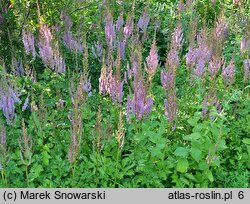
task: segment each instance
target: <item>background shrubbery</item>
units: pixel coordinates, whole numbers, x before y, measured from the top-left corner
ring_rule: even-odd
[[[66,0],[62,1],[48,0],[1,0],[0,7],[0,170],[1,174],[0,187],[244,187],[249,188],[250,148],[250,2],[244,0],[160,1]]]

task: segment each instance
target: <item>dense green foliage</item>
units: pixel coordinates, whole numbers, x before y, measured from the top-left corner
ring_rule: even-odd
[[[136,1],[133,10],[133,1],[93,0],[86,1],[76,0],[3,0],[0,6],[0,92],[4,90],[3,86],[11,86],[18,90],[20,101],[15,103],[15,117],[9,122],[0,106],[0,187],[238,187],[249,188],[250,174],[250,77],[244,72],[243,60],[250,58],[250,51],[240,52],[242,36],[250,37],[249,21],[250,15],[250,3],[244,0],[237,4],[230,0],[218,1],[202,0],[192,2],[190,7],[186,1],[186,8],[182,11],[180,2],[175,0],[161,1]],[[228,32],[221,52],[227,64],[233,58],[235,69],[234,82],[226,86],[220,70],[215,79],[208,74],[203,78],[191,79],[192,74],[188,68],[185,57],[192,40],[204,27],[210,35],[218,19],[222,14],[228,24]],[[124,95],[121,103],[114,102],[108,94],[101,94],[99,88],[99,80],[105,61],[111,59],[114,72],[118,75],[115,69],[119,66],[122,79],[134,53],[141,56],[140,66],[147,85],[148,94],[153,100],[152,111],[146,116],[139,120],[134,113],[127,121],[127,95],[133,93],[133,81],[128,79],[124,86]],[[105,29],[105,18],[111,13],[115,22],[123,12],[125,21],[132,16],[134,27],[145,10],[149,13],[150,20],[147,32],[138,32],[138,41],[130,39],[125,50],[125,57],[118,66],[119,56],[118,51],[111,52],[106,42]],[[67,67],[65,73],[57,73],[44,64],[41,57],[34,57],[25,51],[22,39],[22,29],[30,29],[37,40],[39,36],[39,28],[44,24],[49,25],[53,34],[54,44],[58,44]],[[164,100],[169,93],[161,86],[161,71],[168,68],[166,54],[170,52],[172,35],[179,22],[183,29],[182,47],[179,54],[180,62],[176,72],[174,87],[177,100],[177,111],[175,119],[171,121],[164,113]],[[67,29],[62,18],[62,11],[72,18],[71,32],[83,45],[83,53],[69,50],[63,41],[63,34]],[[146,60],[155,37],[159,62],[154,78],[147,84]],[[92,46],[98,41],[103,43],[103,59],[97,59],[91,51]],[[211,103],[204,107],[204,98],[215,92],[220,104],[220,109]],[[91,95],[78,90],[86,76],[91,80]],[[14,59],[18,61],[22,59],[24,74],[18,74]],[[39,41],[35,41],[36,51],[38,52]],[[28,109],[23,107],[28,97]],[[192,26],[192,22],[196,22],[196,30]],[[204,116],[204,108],[208,114]],[[139,41],[141,46],[136,47]]]

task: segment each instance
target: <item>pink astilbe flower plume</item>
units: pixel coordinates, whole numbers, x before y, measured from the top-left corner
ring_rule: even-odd
[[[33,33],[29,30],[27,29],[23,29],[22,34],[22,39],[24,46],[25,49],[27,53],[31,53],[34,59],[36,56],[36,54],[34,42],[34,37]]]
[[[228,66],[226,68],[225,65],[223,66],[222,73],[222,77],[225,84],[225,85],[229,86],[230,85],[234,82],[235,71],[235,67],[233,59],[231,59]]]
[[[156,43],[154,38],[149,55],[146,59],[146,64],[145,69],[147,73],[149,76],[149,80],[151,81],[156,71],[158,64],[158,57]]]

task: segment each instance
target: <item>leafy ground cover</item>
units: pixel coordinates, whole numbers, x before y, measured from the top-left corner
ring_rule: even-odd
[[[190,187],[249,187],[250,148],[250,5],[248,1],[241,0],[161,1],[100,1],[90,0],[86,1],[74,0],[65,1],[39,0],[2,0],[0,4],[0,170],[1,174],[0,187]]]

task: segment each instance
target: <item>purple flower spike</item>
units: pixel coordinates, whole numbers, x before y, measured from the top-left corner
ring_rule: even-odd
[[[138,22],[138,24],[137,24],[139,29],[143,30],[141,31],[146,31],[150,20],[150,18],[147,13],[147,11],[144,11]]]
[[[92,53],[96,59],[99,59],[97,60],[101,61],[102,55],[103,49],[102,51],[103,48],[102,43],[98,42],[93,44],[95,45],[93,46],[92,47]]]
[[[167,99],[164,99],[165,115],[169,121],[170,124],[174,124],[173,123],[177,115],[177,108],[176,99],[175,92],[174,92],[170,94],[169,94]]]
[[[120,31],[124,23],[123,14],[121,14],[118,18],[116,22],[116,31]]]
[[[13,90],[13,88],[7,85],[7,87],[4,87],[4,84],[0,84],[0,109],[4,110],[3,111],[3,113],[6,119],[8,124],[14,119],[15,113],[15,108],[14,104],[19,102],[20,101],[19,97],[20,95]]]
[[[250,59],[247,59],[243,61],[244,73],[244,77],[245,83],[250,77]]]
[[[174,83],[174,76],[171,69],[170,68],[167,72],[164,70],[161,71],[161,80],[162,86],[163,86],[165,90],[169,91],[173,89],[175,84]]]
[[[234,62],[232,59],[227,67],[224,66],[222,70],[222,77],[224,81],[224,82],[226,85],[230,85],[234,82],[235,68]]]
[[[124,59],[125,59],[125,52],[126,42],[124,39],[123,41],[119,41],[118,44],[118,48],[120,53],[119,53],[121,58]]]
[[[125,26],[123,31],[125,40],[129,38],[132,34],[133,30],[133,25],[131,19],[128,19]]]
[[[115,26],[114,28],[112,16],[110,13],[106,19],[105,32],[107,43],[109,45],[110,49],[113,49],[113,47],[115,44],[116,37]]]
[[[72,32],[68,31],[67,30],[64,34],[64,38],[63,36],[65,46],[72,51],[73,51],[77,52],[82,53],[83,49],[83,47],[81,43],[74,38]]]
[[[152,44],[149,56],[146,59],[147,64],[146,68],[146,72],[152,77],[155,73],[156,69],[158,65],[158,59],[157,48],[155,43],[155,39],[154,42]]]
[[[34,37],[33,33],[29,30],[25,30],[25,28],[22,32],[22,38],[24,46],[25,49],[27,53],[31,53],[34,59],[36,57],[36,53],[34,43]]]
[[[134,115],[135,114],[137,121],[141,120],[146,117],[148,116],[152,109],[153,104],[153,100],[152,98],[147,96],[146,90],[142,80],[137,81],[139,82],[134,82],[134,95],[132,99],[132,101],[128,95],[127,106],[127,119],[130,118],[130,109]]]
[[[246,51],[250,51],[250,36],[248,40],[246,37],[243,37],[241,43],[240,50],[242,54]]]
[[[216,76],[214,75],[216,75],[223,64],[224,61],[220,58],[215,56],[213,56],[209,63],[208,70],[211,76],[214,77]]]
[[[182,24],[178,24],[172,36],[172,44],[173,48],[174,48],[179,51],[181,49],[183,41],[183,31],[181,25]]]
[[[52,39],[52,35],[48,26],[44,25],[41,25],[40,29],[39,44],[39,54],[42,60],[45,65],[50,67],[52,68],[54,67],[53,50],[51,46]]]

